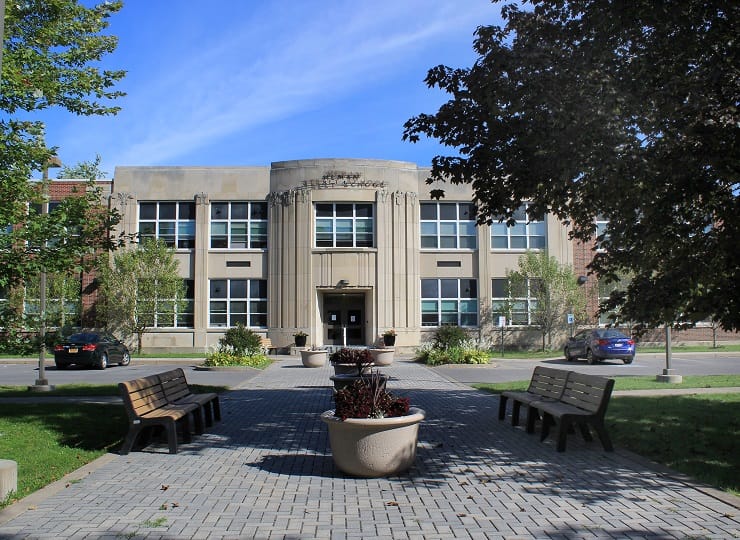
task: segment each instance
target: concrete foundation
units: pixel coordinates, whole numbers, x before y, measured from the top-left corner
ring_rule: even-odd
[[[656,380],[659,382],[671,383],[676,384],[682,383],[682,375],[675,374],[675,370],[671,369],[663,369],[663,373],[656,376]]]

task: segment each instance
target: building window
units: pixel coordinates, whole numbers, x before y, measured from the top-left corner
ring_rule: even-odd
[[[142,312],[138,316],[148,323],[146,325],[156,328],[194,328],[194,280],[184,280],[185,295],[182,302],[177,302],[173,299],[158,299],[154,301],[146,301],[142,302]]]
[[[267,202],[213,202],[211,206],[210,239],[210,247],[214,249],[228,248],[235,249],[263,249],[267,247]]]
[[[433,327],[445,325],[471,326],[477,326],[478,318],[477,280],[473,279],[421,279],[421,286],[422,326]]]
[[[81,284],[79,278],[72,275],[47,273],[45,296],[45,318],[48,327],[62,327],[70,325],[74,326],[80,324],[81,306]],[[23,299],[25,315],[39,316],[41,312],[40,289],[40,276],[32,276],[24,282],[25,288]]]
[[[596,244],[596,249],[601,251],[605,250],[604,249],[601,244],[609,237],[606,234],[606,228],[609,222],[602,216],[597,216],[595,222],[595,235],[594,239]],[[604,235],[601,239],[598,238]]]
[[[209,307],[209,327],[232,327],[239,323],[251,328],[267,328],[267,281],[255,279],[220,279],[210,280]]]
[[[492,314],[495,321],[501,316],[506,316],[507,324],[517,326],[524,326],[532,324],[534,312],[537,306],[537,301],[533,294],[538,283],[535,279],[528,280],[517,287],[507,278],[493,278],[492,283]]]
[[[476,223],[476,210],[474,205],[470,203],[432,203],[420,203],[421,223],[421,249],[477,249]]]
[[[374,247],[374,229],[373,204],[363,203],[318,203],[315,207],[316,216],[315,227],[315,241],[316,247],[340,248],[345,247]]]
[[[514,212],[513,218],[517,221],[514,225],[510,226],[505,222],[499,223],[494,222],[491,227],[491,248],[498,249],[524,250],[528,249],[535,250],[544,249],[546,246],[546,224],[543,216],[539,216],[535,219],[529,220],[526,213],[526,209],[528,205],[524,204]]]
[[[158,238],[164,240],[169,247],[180,249],[191,249],[195,247],[195,204],[191,202],[142,202],[139,206],[139,233],[140,241],[146,238]]]

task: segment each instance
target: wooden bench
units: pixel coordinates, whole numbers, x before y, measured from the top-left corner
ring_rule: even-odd
[[[120,451],[122,455],[129,453],[141,434],[149,431],[153,427],[164,427],[166,434],[170,453],[177,453],[177,434],[179,426],[185,442],[191,442],[191,416],[194,422],[195,434],[204,433],[204,420],[211,425],[214,419],[220,420],[220,407],[217,395],[212,393],[194,394],[190,392],[184,373],[180,368],[163,373],[119,383],[119,387],[129,422],[129,429]]]
[[[212,426],[214,421],[220,421],[221,417],[220,404],[218,394],[210,392],[206,393],[192,393],[186,379],[185,372],[181,368],[177,368],[157,375],[163,387],[166,398],[169,403],[178,405],[183,404],[196,403],[202,412],[206,427]]]
[[[536,418],[536,409],[532,409],[531,403],[546,400],[558,400],[563,392],[569,371],[542,366],[535,366],[527,391],[504,391],[499,398],[499,420],[504,420],[506,412],[507,400],[512,399],[512,425],[517,426],[519,422],[521,404],[529,407],[527,419],[527,432],[533,432]]]
[[[269,355],[271,350],[276,349],[276,348],[272,343],[271,338],[265,337],[261,337],[261,346],[264,352]]]
[[[548,436],[551,425],[558,423],[557,452],[565,451],[567,434],[573,426],[577,425],[586,441],[592,441],[589,426],[595,429],[605,450],[613,452],[613,447],[604,424],[604,419],[607,407],[614,385],[614,379],[599,376],[570,372],[567,378],[563,392],[558,400],[544,400],[531,402],[529,406],[532,410],[537,409],[542,416],[542,425],[541,440],[545,440]]]

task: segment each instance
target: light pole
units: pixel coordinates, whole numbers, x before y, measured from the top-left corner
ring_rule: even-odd
[[[656,375],[656,380],[660,382],[673,383],[682,383],[682,376],[675,373],[675,370],[671,368],[672,351],[671,350],[671,328],[670,324],[666,322],[665,325],[665,340],[666,344],[665,347],[666,367],[663,371],[662,375],[660,374]]]
[[[29,386],[29,390],[37,392],[41,392],[50,391],[54,389],[53,385],[49,385],[45,372],[45,359],[46,345],[45,341],[46,327],[46,288],[47,274],[44,267],[39,275],[39,306],[40,324],[39,335],[40,345],[39,349],[38,376],[33,386]],[[41,209],[41,215],[49,214],[49,208],[48,169],[51,167],[61,167],[61,162],[57,156],[52,156],[44,167],[42,173],[42,183],[43,197]]]

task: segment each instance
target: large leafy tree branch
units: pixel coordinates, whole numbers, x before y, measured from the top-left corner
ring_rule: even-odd
[[[21,2],[7,2],[4,17],[4,37],[0,85],[0,223],[14,229],[0,239],[0,286],[13,285],[42,267],[52,271],[67,271],[73,262],[78,266],[97,250],[112,247],[107,228],[119,219],[115,212],[109,212],[97,189],[92,185],[51,214],[29,212],[28,205],[40,205],[48,196],[43,185],[29,180],[35,171],[43,171],[48,165],[55,150],[47,145],[42,118],[44,109],[55,107],[80,115],[114,115],[119,109],[111,103],[123,94],[114,88],[125,72],[101,69],[99,61],[116,48],[117,37],[103,34],[110,16],[122,7],[121,1],[107,2],[88,8],[73,0],[25,0]]]
[[[740,243],[740,185],[738,155],[740,72],[737,35],[740,6],[733,1],[660,1],[534,0],[502,7],[505,26],[480,26],[473,45],[479,57],[471,68],[434,67],[429,71],[425,82],[452,95],[434,114],[418,114],[405,123],[404,138],[413,142],[424,136],[435,138],[455,150],[452,155],[434,157],[429,182],[472,183],[481,223],[510,218],[523,201],[528,201],[531,218],[546,210],[572,226],[572,236],[586,240],[595,233],[594,218],[600,215],[609,222],[590,268],[603,280],[617,281],[622,274],[634,277],[626,289],[613,295],[605,309],[618,309],[625,320],[640,321],[649,327],[665,323],[689,324],[713,317],[726,329],[740,329]],[[433,194],[444,195],[442,186]]]

